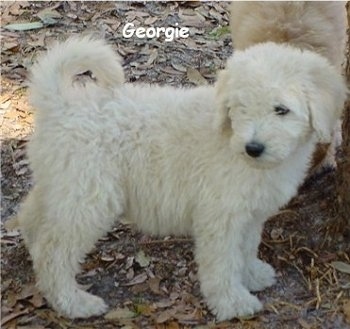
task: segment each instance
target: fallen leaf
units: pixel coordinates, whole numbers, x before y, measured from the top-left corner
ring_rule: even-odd
[[[175,314],[174,316],[178,321],[182,323],[187,322],[193,322],[191,323],[197,322],[202,318],[202,314],[200,310],[196,309],[191,313],[181,312],[181,311]]]
[[[35,285],[34,284],[30,284],[26,286],[25,286],[23,290],[20,293],[18,299],[21,300],[25,299],[29,297],[31,297],[39,292]]]
[[[20,16],[23,12],[23,10],[21,10],[21,4],[15,1],[9,1],[7,5],[3,4],[1,5],[4,6],[9,6],[10,14],[14,16]],[[6,3],[5,0],[4,2]]]
[[[50,8],[46,8],[42,10],[37,14],[37,15],[45,25],[53,25],[57,23],[57,19],[60,19],[62,16],[55,10]]]
[[[101,260],[107,262],[111,262],[115,260],[113,256],[107,255],[105,255],[101,257]]]
[[[3,46],[2,47],[2,51],[11,50],[13,51],[17,51],[19,48],[19,44],[17,42],[13,42],[12,41],[8,42],[5,42]]]
[[[273,240],[277,240],[281,238],[282,238],[283,230],[282,228],[273,228],[270,233],[271,239]]]
[[[6,300],[6,306],[10,308],[16,307],[14,306],[17,304],[18,300],[18,294],[12,290],[8,292]]]
[[[132,286],[131,289],[131,291],[135,294],[139,294],[144,292],[148,290],[149,287],[147,283],[140,283],[142,284],[137,284]]]
[[[160,289],[160,285],[161,279],[157,277],[156,277],[148,279],[148,283],[149,287],[152,292],[159,295],[162,295],[163,293]]]
[[[140,250],[135,257],[135,260],[142,268],[147,267],[149,266],[150,262],[150,257],[146,256],[143,250]]]
[[[311,329],[312,327],[312,325],[311,325],[304,320],[302,319],[298,319],[298,323],[300,324],[303,329]]]
[[[222,15],[219,13],[213,8],[212,7],[209,11],[210,16],[215,19],[219,22],[222,21]],[[226,26],[224,28],[230,29]],[[230,33],[229,31],[228,33]]]
[[[158,56],[158,52],[157,49],[152,49],[150,53],[150,56],[146,63],[146,66],[150,66],[152,63],[153,65],[153,63]]]
[[[177,292],[172,292],[169,297],[171,300],[175,300],[179,298],[180,294]]]
[[[9,24],[3,27],[6,29],[14,31],[25,31],[35,29],[39,29],[44,27],[44,25],[43,23],[38,21],[39,22],[35,22],[21,23]]]
[[[156,320],[156,322],[160,324],[161,323],[167,322],[169,320],[175,316],[173,315],[177,312],[176,311],[175,309],[170,309],[166,310],[157,315]]]
[[[133,279],[135,274],[133,268],[129,268],[127,272],[126,277],[128,280],[132,280]]]
[[[125,269],[129,269],[133,264],[134,260],[134,257],[132,256],[130,257],[128,257],[126,262]]]
[[[135,305],[134,305],[136,313],[141,314],[146,316],[150,316],[151,315],[155,312],[156,308],[154,306],[147,304],[137,304]]]
[[[197,69],[189,67],[188,69],[187,67],[187,76],[188,80],[198,86],[205,85],[209,84],[208,83],[207,81],[201,74]]]
[[[32,298],[29,299],[29,301],[35,308],[39,308],[45,305],[46,303],[43,297],[40,293],[35,293],[37,294],[34,294]]]
[[[120,260],[125,259],[126,256],[124,254],[120,253],[116,252],[118,253],[114,253],[114,255],[113,255],[115,259],[116,260]]]
[[[177,70],[177,71],[185,73],[187,70],[187,68],[181,64],[177,63],[176,63],[172,61],[171,65],[173,65],[171,66]]]
[[[152,25],[160,18],[156,17],[149,17],[144,21],[144,25]]]
[[[166,308],[172,306],[174,303],[174,301],[167,299],[165,299],[155,303],[155,306],[158,308]]]
[[[209,25],[206,21],[205,17],[204,17],[200,14],[194,11],[185,13],[184,11],[179,11],[178,15],[181,21],[181,25],[187,27],[193,27],[202,28],[203,26],[207,26]],[[192,14],[190,15],[185,15],[187,14]]]
[[[340,272],[348,274],[350,274],[350,264],[340,261],[335,261],[331,263],[331,264],[334,268]]]
[[[31,311],[28,309],[26,309],[18,312],[10,313],[9,315],[2,317],[1,322],[1,327],[2,327],[8,322],[16,318],[29,313]]]
[[[129,319],[132,318],[136,316],[136,313],[132,311],[127,308],[117,308],[115,309],[110,311],[103,317],[108,320]]]
[[[130,286],[142,283],[146,281],[148,277],[146,273],[141,273],[143,274],[140,274],[134,277],[129,283],[125,284],[125,286]]]
[[[343,289],[346,290],[350,290],[350,282],[347,282],[341,285],[342,290]]]

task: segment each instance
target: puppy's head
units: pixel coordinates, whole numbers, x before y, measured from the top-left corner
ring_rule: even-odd
[[[311,138],[322,143],[327,143],[331,141],[333,129],[340,116],[347,94],[347,89],[344,79],[329,63],[326,59],[314,53],[272,43],[264,43],[252,47],[244,51],[237,51],[228,62],[226,69],[220,73],[216,84],[219,110],[216,120],[216,126],[220,132],[230,138],[233,149],[251,165],[260,168],[270,168],[280,164],[295,153],[298,148]]]

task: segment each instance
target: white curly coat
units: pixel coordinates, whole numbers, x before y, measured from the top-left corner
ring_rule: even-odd
[[[346,11],[345,6],[347,1],[233,1],[230,7],[230,25],[233,39],[234,49],[242,50],[259,43],[266,42],[286,43],[292,46],[313,51],[325,57],[342,73],[342,65],[345,59],[346,34],[347,26]],[[336,149],[341,143],[341,121],[339,120],[335,126],[331,146],[318,148],[314,159],[318,159],[313,165],[312,172],[318,172],[327,167],[336,167],[335,157]]]
[[[230,60],[215,85],[191,89],[125,84],[120,60],[104,42],[86,38],[72,38],[48,52],[32,70],[31,87],[31,100],[36,110],[36,126],[28,150],[35,185],[21,208],[19,220],[25,241],[32,257],[39,287],[49,302],[57,311],[71,318],[99,315],[108,309],[103,300],[82,290],[75,279],[80,263],[101,236],[122,216],[135,223],[138,228],[152,234],[189,234],[193,236],[201,291],[218,321],[251,314],[262,309],[262,303],[249,291],[259,291],[275,282],[273,267],[256,258],[263,222],[294,196],[307,171],[311,154],[317,140],[329,140],[332,126],[340,114],[338,110],[345,99],[346,89],[343,79],[327,61],[316,54],[270,43],[236,53]],[[245,148],[250,141],[258,141],[266,147],[261,156],[253,158],[246,153]],[[74,79],[75,75],[87,70],[92,72],[97,81],[82,84]],[[285,116],[277,115],[275,107],[282,104],[291,110]]]

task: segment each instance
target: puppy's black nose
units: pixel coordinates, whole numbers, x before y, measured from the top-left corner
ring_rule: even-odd
[[[265,148],[266,147],[262,144],[257,142],[251,142],[247,144],[246,143],[245,149],[247,154],[252,157],[259,157],[263,152]]]

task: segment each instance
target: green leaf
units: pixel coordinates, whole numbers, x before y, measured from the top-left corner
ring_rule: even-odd
[[[210,33],[209,31],[209,36],[214,39],[216,40],[221,38],[221,37],[231,33],[229,26],[222,26],[224,27],[218,26],[220,27],[214,28]]]
[[[30,22],[26,23],[21,23],[9,24],[3,27],[5,28],[5,29],[13,31],[25,31],[35,29],[39,29],[45,26],[44,25],[44,24],[40,22]]]
[[[330,264],[338,271],[344,273],[350,274],[350,264],[340,261],[335,261]]]

